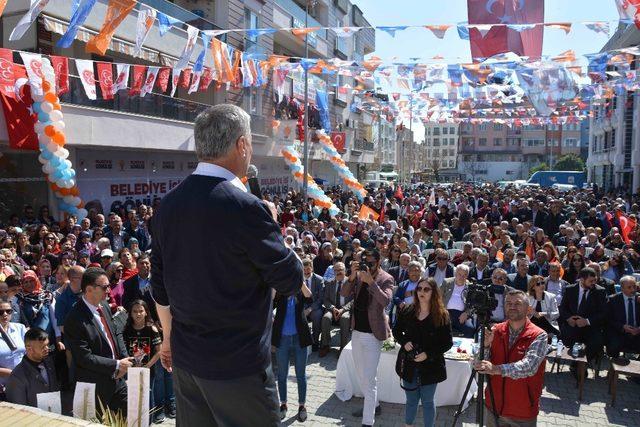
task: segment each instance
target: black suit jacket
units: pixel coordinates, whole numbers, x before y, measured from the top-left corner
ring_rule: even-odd
[[[455,268],[452,264],[448,263],[446,267],[445,278],[449,278],[454,277],[454,274]],[[434,277],[437,269],[437,265],[435,264],[431,264],[427,269],[427,276],[430,277]]]
[[[159,305],[170,306],[173,318],[171,341],[173,365],[200,378],[214,380],[223,380],[263,374],[271,362],[272,289],[283,295],[292,295],[300,289],[303,278],[302,265],[293,251],[285,247],[280,226],[274,220],[266,204],[251,194],[243,191],[230,182],[222,178],[201,175],[190,175],[164,197],[152,219],[151,285],[153,298]]]
[[[627,318],[626,314],[627,310],[626,303],[623,293],[617,293],[609,298],[607,305],[607,325],[610,332],[619,334],[623,332],[623,326],[627,324]],[[640,305],[637,300],[637,297],[634,297],[635,313],[636,326],[640,326]]]
[[[592,327],[598,328],[603,326],[606,314],[606,294],[605,289],[597,285],[590,290],[586,302],[586,306],[584,318],[588,319]],[[566,288],[559,309],[560,314],[559,323],[561,324],[574,315],[578,315],[579,295],[579,290],[580,282]]]
[[[139,276],[137,274],[124,281],[123,286],[124,290],[122,300],[122,306],[128,311],[130,311],[130,306],[133,301],[140,299],[144,300],[147,304],[149,306],[150,314],[154,321],[158,322],[159,320],[155,303],[150,291],[143,294],[140,290],[139,285]]]
[[[114,379],[118,360],[129,356],[121,333],[116,326],[110,314],[110,309],[106,303],[101,303],[102,309],[105,314],[107,323],[112,333],[116,348],[113,350],[117,354],[113,355],[107,338],[101,331],[98,321],[94,318],[93,314],[82,298],[72,308],[65,321],[65,340],[71,352],[76,369],[76,381],[96,383],[96,395],[107,405],[118,388],[125,387],[124,379]]]
[[[533,225],[538,228],[544,228],[546,222],[548,218],[548,214],[546,211],[542,211],[538,210],[536,214],[535,218],[533,219],[534,223]],[[533,216],[533,210],[532,212],[532,218]]]
[[[477,279],[478,268],[475,266],[470,269],[469,273],[468,278],[470,281],[475,282],[479,279]],[[483,273],[482,280],[491,279],[492,270],[488,265],[483,269]]]
[[[388,272],[393,278],[395,282],[394,285],[397,285],[403,281],[408,279],[408,270],[406,267],[402,273],[400,270],[400,266],[396,266],[389,269]]]
[[[295,315],[295,320],[299,343],[301,348],[309,346],[313,344],[312,337],[306,317],[303,312],[304,306],[312,303],[312,297],[306,298],[301,291],[296,294]],[[276,294],[274,301],[275,312],[271,344],[277,348],[280,344],[285,317],[287,311],[288,297],[280,294]]]

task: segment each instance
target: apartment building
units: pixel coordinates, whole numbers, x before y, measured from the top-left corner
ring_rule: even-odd
[[[211,85],[207,91],[191,93],[179,87],[174,97],[153,92],[141,97],[128,95],[128,91],[119,91],[112,100],[91,100],[87,98],[70,58],[70,91],[61,97],[71,162],[76,170],[82,198],[108,212],[124,204],[149,203],[161,197],[196,168],[193,137],[193,122],[197,114],[211,105],[227,102],[241,106],[251,114],[255,165],[259,168],[262,188],[277,193],[285,192],[295,184],[280,154],[283,146],[293,141],[281,138],[282,131],[273,127],[273,90],[271,84],[264,88],[239,88]],[[101,29],[109,0],[98,0],[71,47],[62,49],[55,46],[69,24],[72,4],[67,0],[50,0],[37,20],[19,41],[8,41],[8,34],[29,8],[29,0],[15,0],[8,4],[1,18],[4,30],[2,47],[11,49],[99,61],[169,67],[179,58],[187,40],[186,23],[202,30],[243,28],[304,27],[304,0],[174,0],[141,0],[159,11],[181,21],[160,37],[156,23],[145,41],[141,58],[129,55],[134,44],[139,3],[115,31],[110,47],[103,57],[86,53],[84,41]],[[0,161],[7,167],[0,167],[0,197],[11,202],[0,207],[1,218],[25,205],[50,204],[55,212],[55,204],[37,159],[39,153],[9,149],[6,127],[4,123],[0,127]],[[344,158],[356,173],[360,164],[373,164],[375,155],[371,115],[358,109],[351,111],[352,94],[336,90],[335,82],[322,75],[310,75],[310,94],[316,85],[325,87],[329,93],[331,119],[334,130],[346,134]],[[331,31],[321,30],[309,35],[309,57],[359,59],[375,50],[375,37],[372,29],[361,31],[349,38],[338,38]],[[287,31],[250,37],[244,32],[230,32],[218,37],[231,46],[242,51],[268,56],[274,53],[298,57],[304,57],[304,41]],[[310,10],[309,26],[369,26],[360,10],[348,1],[318,0]],[[339,178],[316,143],[311,141],[310,172],[326,184],[339,184]],[[292,73],[287,82],[287,95],[300,100],[304,97],[302,73]],[[192,60],[204,47],[199,37]],[[204,66],[214,66],[209,53]]]
[[[448,169],[455,169],[457,164],[459,136],[458,134],[459,124],[439,123],[426,122],[425,125],[425,138],[424,142],[425,148],[425,162],[426,169],[434,171],[444,171]]]

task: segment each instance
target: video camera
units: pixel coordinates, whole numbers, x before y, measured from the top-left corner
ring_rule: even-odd
[[[494,309],[496,309],[498,305],[498,301],[495,296],[499,287],[492,284],[491,278],[473,282],[471,282],[467,287],[465,291],[465,310],[477,315],[481,317],[486,316],[490,316]]]

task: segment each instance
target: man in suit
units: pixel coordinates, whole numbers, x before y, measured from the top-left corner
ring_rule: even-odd
[[[286,296],[294,295],[303,284],[303,268],[295,252],[285,246],[274,205],[263,201],[248,192],[241,180],[246,174],[252,153],[250,116],[238,106],[219,104],[205,110],[196,118],[194,130],[195,149],[199,162],[196,170],[163,198],[153,217],[150,229],[152,234],[151,279],[152,294],[156,302],[164,339],[160,351],[162,364],[172,370],[176,395],[178,425],[247,425],[276,426],[280,424],[279,404],[271,362],[272,290]],[[224,224],[218,228],[210,224]]]
[[[561,264],[557,262],[553,262],[549,264],[549,276],[545,280],[545,290],[549,292],[554,294],[558,307],[561,303],[562,299],[565,289],[569,286],[568,282],[560,278],[561,270]]]
[[[140,255],[137,261],[138,274],[124,281],[123,286],[124,290],[122,300],[122,305],[128,311],[132,302],[136,300],[141,299],[148,303],[150,314],[153,320],[157,322],[158,318],[157,312],[154,301],[151,294],[150,277],[150,273],[151,265],[149,256],[144,253]]]
[[[411,257],[408,253],[404,253],[400,255],[399,261],[399,265],[395,267],[390,268],[388,272],[393,278],[396,285],[408,279],[408,266],[411,261]]]
[[[127,245],[130,235],[124,230],[122,220],[119,216],[115,215],[112,219],[110,224],[111,226],[109,231],[105,232],[104,237],[109,239],[111,246],[111,251],[118,252]]]
[[[466,308],[465,290],[470,282],[467,279],[469,271],[469,267],[463,263],[455,267],[455,276],[444,280],[442,287],[440,288],[442,296],[443,303],[449,314],[451,321],[451,329],[460,333],[467,338],[472,338],[474,333],[474,328],[466,324],[471,314]]]
[[[353,262],[351,268],[351,274],[348,281],[342,288],[341,294],[345,297],[354,297],[353,314],[351,318],[353,355],[355,369],[364,398],[364,409],[353,414],[355,417],[362,416],[362,426],[373,426],[375,414],[381,413],[378,405],[377,384],[376,375],[381,352],[382,342],[390,336],[391,332],[386,312],[386,308],[392,300],[394,282],[392,277],[380,268],[380,254],[378,250],[366,250],[361,271],[359,262]]]
[[[548,255],[546,251],[541,249],[536,252],[534,261],[530,263],[528,270],[528,274],[533,276],[534,275],[539,275],[544,277],[548,276],[549,272],[549,265],[547,261]]]
[[[345,297],[341,296],[341,291],[343,286],[346,281],[346,268],[343,262],[337,262],[334,267],[335,278],[325,283],[323,304],[325,312],[322,318],[322,336],[321,347],[319,351],[319,357],[325,357],[328,353],[330,348],[331,336],[331,326],[337,323],[340,327],[340,350],[342,350],[350,340],[351,335],[350,331],[351,321],[351,309],[353,305],[353,300],[352,296]]]
[[[312,351],[318,351],[322,320],[324,313],[323,307],[324,293],[324,282],[321,276],[313,272],[313,263],[310,258],[303,259],[303,265],[304,281],[312,293],[312,302],[309,304],[305,304],[304,314],[312,323],[312,338],[313,342],[312,347]]]
[[[24,337],[26,352],[22,360],[11,372],[6,384],[6,388],[7,400],[13,403],[35,407],[37,407],[37,394],[59,391],[60,387],[56,375],[53,359],[49,357],[49,338],[47,332],[39,328],[31,328],[26,333]]]
[[[434,251],[436,263],[428,267],[427,272],[427,277],[433,277],[439,287],[441,286],[443,282],[446,278],[450,278],[454,276],[454,268],[453,264],[449,263],[449,256],[448,252],[443,249],[439,248]]]
[[[612,358],[618,358],[620,351],[635,353],[640,353],[640,304],[637,297],[637,285],[634,276],[625,276],[620,279],[621,288],[621,292],[609,298],[607,305],[607,354]]]
[[[127,402],[127,390],[124,378],[128,368],[133,366],[133,358],[128,356],[121,332],[116,328],[108,305],[105,301],[109,287],[109,280],[104,269],[92,267],[87,269],[82,276],[81,287],[83,294],[70,311],[65,321],[65,340],[70,349],[75,367],[75,380],[96,384],[96,397],[100,399],[102,403],[112,410],[126,414]]]
[[[509,285],[515,289],[520,290],[524,292],[528,292],[528,284],[531,277],[528,273],[529,264],[526,258],[519,258],[516,262],[516,273],[508,274]]]
[[[479,253],[476,257],[475,265],[470,269],[469,276],[469,280],[473,282],[485,280],[490,278],[491,274],[491,269],[488,265],[489,258],[487,253],[483,251]]]
[[[532,221],[533,225],[537,228],[544,228],[546,222],[548,218],[548,213],[544,209],[544,203],[541,201],[534,201],[532,207]]]
[[[494,270],[491,275],[492,286],[492,290],[498,303],[497,307],[492,312],[491,317],[491,321],[497,323],[502,322],[506,319],[505,306],[505,298],[507,293],[514,289],[507,285],[508,281],[507,275],[505,271],[499,268]]]
[[[559,309],[560,313],[559,322],[562,340],[567,347],[571,348],[575,342],[581,342],[585,344],[587,357],[590,362],[601,352],[603,345],[603,329],[606,313],[606,294],[604,289],[596,284],[596,272],[587,266],[579,272],[579,282],[566,288]]]

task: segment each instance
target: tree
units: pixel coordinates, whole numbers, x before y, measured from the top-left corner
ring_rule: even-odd
[[[434,178],[434,182],[439,182],[440,160],[434,159],[432,161],[431,167]]]
[[[548,171],[549,169],[548,165],[547,164],[543,162],[535,166],[530,169],[530,175],[534,174],[535,172],[542,171]]]
[[[581,158],[575,154],[568,154],[560,157],[558,159],[554,166],[554,170],[565,171],[585,171],[585,164],[582,158]]]

